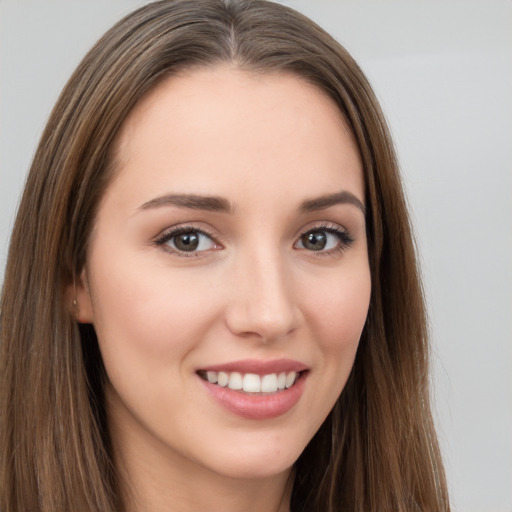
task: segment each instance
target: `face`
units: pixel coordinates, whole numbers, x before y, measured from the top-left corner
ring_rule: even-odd
[[[349,376],[369,306],[370,282],[364,214],[364,185],[361,163],[355,144],[335,104],[315,87],[289,74],[256,74],[221,66],[210,69],[194,70],[166,79],[147,95],[130,114],[117,138],[118,169],[100,204],[78,293],[80,321],[94,323],[108,378],[106,395],[115,449],[144,458],[149,465],[160,464],[232,477],[259,478],[286,473],[332,409]]]

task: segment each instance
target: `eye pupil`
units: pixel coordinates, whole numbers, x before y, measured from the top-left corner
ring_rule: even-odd
[[[196,250],[199,244],[199,237],[197,233],[191,232],[183,233],[175,236],[174,243],[175,247],[179,250],[184,251],[192,251]]]
[[[324,249],[327,243],[327,237],[325,232],[319,231],[313,231],[315,232],[310,232],[303,235],[301,239],[303,245],[306,249],[314,251],[318,251]]]

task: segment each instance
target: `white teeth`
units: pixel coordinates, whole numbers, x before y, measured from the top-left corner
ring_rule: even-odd
[[[281,390],[285,389],[286,385],[286,374],[285,372],[281,372],[278,377],[277,380],[277,386],[279,390]]]
[[[227,386],[229,379],[229,377],[227,373],[223,372],[219,372],[218,375],[218,385],[222,387],[223,387]]]
[[[294,383],[297,375],[296,372],[291,372],[287,374],[285,384],[287,389],[291,387]]]
[[[238,390],[242,389],[242,376],[240,373],[236,372],[232,372],[229,377],[228,386],[230,389],[234,390]]]
[[[211,383],[217,383],[218,379],[217,372],[212,371],[208,371],[206,372],[207,380]]]
[[[274,393],[291,387],[296,381],[299,375],[298,373],[293,371],[288,373],[282,372],[278,374],[274,373],[261,376],[252,373],[242,374],[239,372],[234,372],[230,373],[226,372],[206,371],[204,376],[209,383],[216,384],[222,387],[228,387],[233,390],[242,390],[249,393]]]
[[[261,391],[264,392],[276,392],[278,389],[277,383],[278,379],[276,374],[274,373],[275,374],[264,375],[262,379],[261,380]]]
[[[262,391],[261,387],[261,379],[259,375],[253,374],[246,374],[243,379],[243,390],[246,392],[258,392]]]

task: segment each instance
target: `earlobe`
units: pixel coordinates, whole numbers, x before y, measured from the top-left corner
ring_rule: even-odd
[[[67,301],[70,306],[70,312],[78,323],[93,323],[93,313],[92,302],[88,283],[86,270],[84,269],[73,283],[69,285],[67,292],[68,301]]]

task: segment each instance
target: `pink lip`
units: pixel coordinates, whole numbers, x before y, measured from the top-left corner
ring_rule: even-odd
[[[279,359],[264,361],[265,360],[248,359],[246,360],[242,360],[229,362],[210,366],[199,369],[205,371],[221,371],[228,372],[253,373],[259,375],[264,375],[268,374],[294,371],[298,373],[308,369],[308,366],[295,360],[287,359]]]
[[[304,392],[308,371],[300,376],[293,386],[287,389],[270,394],[249,394],[239,391],[232,390],[226,387],[222,387],[216,384],[212,384],[198,377],[203,385],[217,403],[224,407],[231,412],[246,419],[261,420],[275,418],[285,414],[297,404]],[[255,374],[260,372],[253,371]]]
[[[259,375],[265,375],[274,373],[278,374],[282,372],[303,372],[292,387],[270,394],[249,394],[210,383],[199,376],[201,382],[213,398],[222,406],[231,412],[244,418],[261,420],[275,418],[284,414],[294,407],[300,399],[305,389],[305,384],[308,374],[308,366],[296,360],[283,358],[281,359],[267,360],[249,359],[233,361],[200,368],[198,372],[214,371],[218,372],[223,371],[228,373],[239,372],[243,374],[252,373]]]

